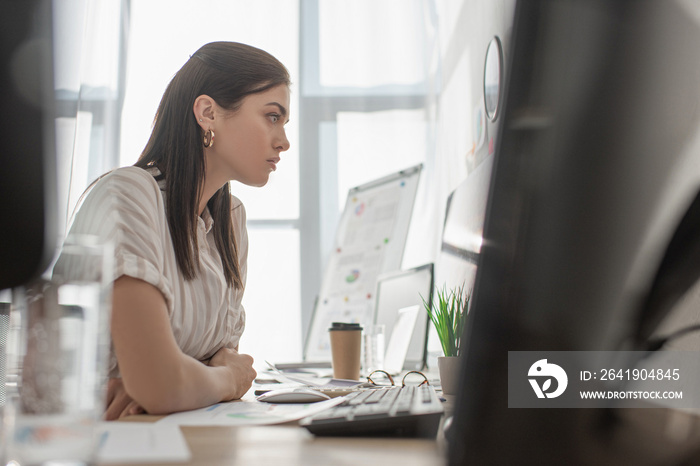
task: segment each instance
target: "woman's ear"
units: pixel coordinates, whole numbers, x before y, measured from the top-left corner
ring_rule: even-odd
[[[193,107],[193,113],[197,122],[204,131],[211,129],[211,125],[214,120],[216,102],[210,97],[204,94],[196,97]]]

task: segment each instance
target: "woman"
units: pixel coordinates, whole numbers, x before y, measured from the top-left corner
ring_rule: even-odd
[[[153,131],[145,149],[135,166],[117,169],[102,177],[93,187],[76,216],[70,232],[97,234],[115,244],[115,274],[111,328],[112,342],[106,420],[141,411],[157,414],[193,409],[241,397],[251,387],[255,374],[252,357],[238,353],[238,343],[246,322],[241,300],[245,285],[248,245],[245,210],[240,201],[230,194],[229,181],[234,180],[253,186],[264,186],[280,159],[280,153],[290,148],[284,128],[289,112],[289,73],[271,54],[239,43],[217,42],[202,46],[175,75],[166,90],[157,111]]]

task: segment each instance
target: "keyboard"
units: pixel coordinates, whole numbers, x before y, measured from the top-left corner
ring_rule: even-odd
[[[418,386],[392,387],[363,390],[348,394],[342,403],[300,421],[301,425],[317,436],[382,436],[431,438],[436,436],[443,412],[443,407],[433,388],[428,385]]]

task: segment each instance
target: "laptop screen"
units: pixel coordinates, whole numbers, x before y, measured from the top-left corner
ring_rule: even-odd
[[[393,330],[397,323],[400,310],[412,306],[418,306],[419,310],[410,340],[403,367],[407,370],[421,370],[425,365],[426,360],[428,325],[429,320],[428,313],[424,310],[423,299],[430,304],[432,298],[433,282],[433,263],[402,271],[385,274],[380,276],[377,283],[375,314],[375,323],[385,325],[385,341],[390,342]]]

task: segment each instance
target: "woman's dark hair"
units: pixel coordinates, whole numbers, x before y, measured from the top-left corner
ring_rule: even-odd
[[[202,46],[175,75],[169,84],[159,105],[150,139],[135,166],[143,168],[156,166],[164,177],[167,200],[166,213],[179,269],[185,278],[190,280],[196,277],[199,267],[199,257],[196,231],[198,202],[203,189],[205,166],[203,146],[203,133],[193,114],[194,100],[205,93],[224,109],[236,111],[246,96],[262,92],[282,84],[290,85],[289,73],[282,63],[266,52],[248,45],[230,42],[214,42]],[[230,184],[226,183],[207,203],[214,222],[214,235],[228,285],[238,289],[242,287],[238,258],[238,250],[232,227]]]

